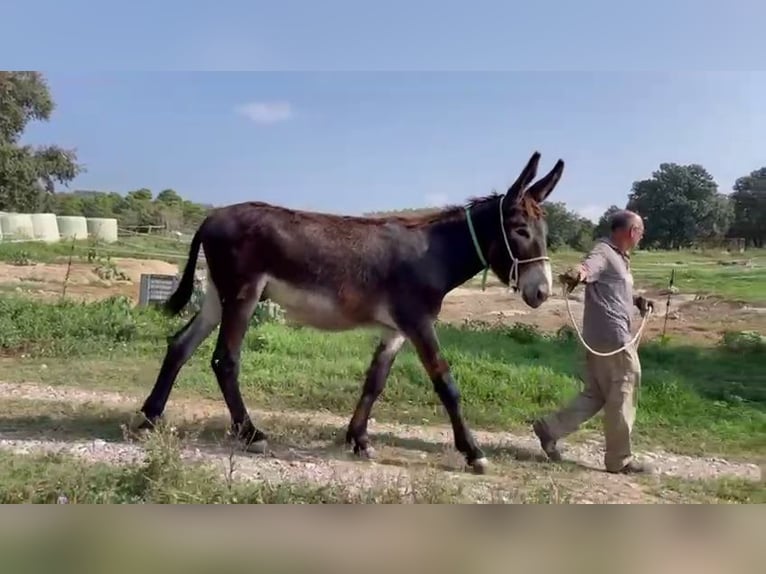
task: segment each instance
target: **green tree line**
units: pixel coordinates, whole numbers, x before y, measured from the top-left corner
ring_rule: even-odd
[[[38,72],[0,72],[0,210],[28,212],[48,211],[63,215],[83,215],[87,217],[116,217],[123,227],[164,226],[172,230],[188,230],[198,225],[210,207],[185,200],[173,189],[162,190],[154,197],[149,189],[138,189],[123,195],[114,192],[92,191],[59,192],[55,185],[71,183],[85,168],[78,162],[76,152],[53,145],[34,147],[20,144],[20,138],[30,121],[50,121],[54,102],[44,76]],[[726,237],[743,238],[749,246],[763,247],[766,242],[766,167],[760,167],[737,179],[730,193],[722,193],[712,175],[700,164],[662,163],[650,178],[634,181],[624,206],[644,216],[646,229],[643,245],[650,248],[681,248]],[[593,239],[607,232],[607,218],[618,206],[613,204],[596,224],[568,209],[564,203],[552,202],[545,205],[551,249],[567,246],[578,250],[587,249]],[[424,211],[420,209],[391,212],[405,215]]]
[[[19,143],[24,131],[30,121],[49,121],[55,106],[48,86],[42,73],[29,71],[0,71],[0,211],[23,212],[51,212],[60,215],[82,215],[88,217],[116,217],[121,227],[163,226],[170,230],[186,230],[194,228],[200,223],[211,206],[198,204],[184,199],[173,189],[164,189],[155,196],[147,189],[139,189],[123,195],[114,192],[88,191],[58,192],[55,184],[68,184],[86,170],[78,161],[76,152],[53,145],[35,147]]]
[[[162,190],[154,197],[149,189],[144,188],[128,192],[125,196],[115,192],[81,191],[51,195],[44,200],[45,210],[61,215],[83,215],[87,217],[116,217],[121,227],[138,229],[153,226],[160,226],[172,231],[179,230],[191,230],[200,224],[211,206],[202,205],[184,199],[173,189]]]

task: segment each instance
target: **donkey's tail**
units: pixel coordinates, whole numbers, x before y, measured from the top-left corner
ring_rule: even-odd
[[[181,279],[176,289],[164,304],[163,307],[166,313],[170,315],[177,315],[189,301],[193,293],[196,264],[201,244],[201,234],[202,226],[200,226],[194,234],[190,247],[189,256]]]

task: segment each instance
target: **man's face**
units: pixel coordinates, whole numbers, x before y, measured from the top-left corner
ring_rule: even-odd
[[[628,243],[631,249],[636,247],[642,239],[644,232],[644,227],[643,222],[640,218],[636,217],[632,223],[628,231]]]
[[[623,250],[628,251],[636,247],[642,238],[644,233],[644,227],[643,222],[640,217],[635,217],[627,228],[624,228],[617,232],[617,240],[620,246]]]

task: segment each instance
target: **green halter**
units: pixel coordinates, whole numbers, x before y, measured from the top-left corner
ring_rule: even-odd
[[[466,217],[468,226],[477,255],[484,266],[482,277],[482,291],[485,291],[486,286],[486,282],[489,266],[481,250],[471,217],[469,207],[465,206]]]

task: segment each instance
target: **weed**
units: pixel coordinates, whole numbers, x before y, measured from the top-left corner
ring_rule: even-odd
[[[754,331],[726,331],[721,338],[720,345],[730,352],[751,352],[762,353],[766,352],[766,336],[760,334]]]
[[[9,261],[12,265],[21,266],[29,266],[35,264],[31,256],[28,251],[24,249],[9,253]]]
[[[97,264],[94,268],[94,272],[100,279],[108,281],[114,280],[123,281],[129,281],[129,277],[126,274],[119,270],[109,256],[108,256]]]

